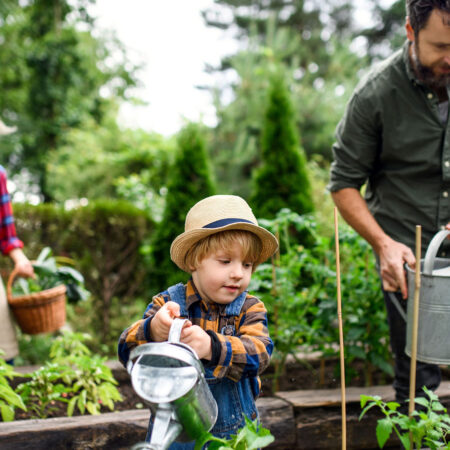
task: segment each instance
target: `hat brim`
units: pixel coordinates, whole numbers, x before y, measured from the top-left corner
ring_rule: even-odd
[[[255,224],[243,222],[237,222],[217,228],[199,228],[185,232],[178,236],[173,242],[170,249],[171,260],[181,269],[186,272],[190,272],[190,268],[185,265],[185,257],[190,248],[203,238],[222,231],[231,230],[243,230],[251,232],[260,238],[262,248],[260,256],[254,264],[259,265],[273,255],[278,248],[278,242],[274,235],[267,230]]]

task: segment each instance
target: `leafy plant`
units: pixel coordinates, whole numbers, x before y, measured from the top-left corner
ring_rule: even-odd
[[[14,420],[15,412],[16,407],[26,410],[26,407],[22,399],[11,387],[8,381],[21,374],[14,371],[13,366],[7,363],[4,359],[0,357],[0,412],[3,422]],[[1,350],[0,354],[4,354]]]
[[[73,260],[63,257],[52,257],[52,250],[48,247],[44,247],[40,253],[37,259],[33,264],[34,270],[37,276],[36,279],[28,278],[29,279],[19,278],[16,285],[13,288],[14,295],[27,295],[33,292],[37,292],[55,287],[62,284],[66,284],[66,295],[69,302],[75,303],[81,300],[86,300],[90,294],[84,287],[84,279],[80,272],[79,272],[72,267],[67,265],[62,265],[62,263],[73,264]]]
[[[266,447],[272,443],[274,439],[269,430],[257,424],[257,420],[252,421],[245,416],[245,426],[241,428],[236,435],[232,435],[230,439],[226,439],[215,437],[210,433],[206,433],[199,439],[196,442],[194,450],[200,450],[208,442],[208,450],[252,450]]]
[[[115,402],[123,399],[115,386],[117,382],[114,378],[111,371],[105,364],[106,359],[97,355],[93,355],[84,342],[90,339],[88,334],[66,332],[54,340],[50,350],[51,362],[47,362],[43,367],[27,376],[32,379],[18,386],[17,391],[37,417],[44,418],[57,409],[58,402],[67,404],[67,415],[72,416],[76,407],[83,414],[87,411],[91,414],[99,414],[103,404],[113,411]]]
[[[268,311],[270,333],[276,349],[272,359],[275,364],[273,389],[277,391],[276,380],[283,372],[288,355],[295,357],[299,351],[320,351],[326,356],[336,355],[335,344],[338,340],[335,259],[334,240],[319,233],[315,219],[311,216],[303,216],[286,209],[281,209],[274,220],[260,220],[261,224],[279,237],[281,252],[270,264],[261,265],[253,275],[249,289],[264,302]],[[372,384],[373,367],[378,367],[388,374],[392,373],[388,343],[388,328],[378,277],[369,245],[354,232],[343,229],[340,235],[343,311],[346,360],[349,364],[356,359],[364,361],[366,385]],[[293,237],[297,232],[309,243],[304,246],[298,245]],[[348,371],[347,376],[353,375]]]
[[[399,403],[393,402],[383,402],[379,396],[371,396],[361,395],[361,407],[363,410],[360,416],[360,420],[366,413],[370,409],[377,406],[386,417],[378,420],[376,434],[379,447],[382,449],[394,430],[405,449],[412,450],[410,440],[411,435],[414,444],[417,449],[421,449],[423,444],[432,450],[445,449],[450,449],[450,439],[448,438],[450,431],[450,418],[445,408],[439,401],[438,396],[425,387],[422,387],[427,397],[419,397],[415,398],[415,402],[423,408],[423,411],[414,411],[411,417],[398,411]]]
[[[67,388],[68,400],[67,413],[69,417],[73,415],[76,406],[83,415],[86,409],[91,414],[99,414],[102,405],[106,405],[110,410],[114,410],[114,402],[122,400],[120,393],[115,386],[117,382],[114,378],[111,371],[104,363],[106,359],[96,355],[91,355],[90,349],[82,342],[90,339],[90,335],[78,333],[65,333],[57,338],[51,348],[50,355],[55,361],[63,366],[68,368],[61,377]]]
[[[37,418],[45,418],[54,411],[57,410],[56,401],[66,402],[67,389],[65,385],[61,382],[67,369],[56,363],[48,362],[46,364],[27,376],[31,378],[28,382],[22,383],[17,387],[17,391],[20,395],[27,406],[33,412]]]

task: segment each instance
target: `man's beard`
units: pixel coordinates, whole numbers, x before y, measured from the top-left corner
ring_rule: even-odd
[[[446,73],[438,74],[433,71],[433,67],[439,67],[446,68],[450,69],[449,65],[442,63],[437,63],[431,66],[426,66],[421,63],[420,59],[420,55],[416,39],[411,45],[411,56],[414,70],[418,79],[426,85],[432,87],[447,87],[450,83],[450,73]]]

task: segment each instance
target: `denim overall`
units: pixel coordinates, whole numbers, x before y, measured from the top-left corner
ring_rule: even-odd
[[[249,378],[241,378],[237,383],[227,378],[217,378],[213,376],[213,369],[209,368],[205,368],[205,377],[209,387],[218,405],[218,415],[216,423],[210,432],[217,437],[224,438],[228,438],[233,434],[237,434],[237,431],[245,425],[244,415],[253,420],[258,418],[258,414]],[[179,304],[180,308],[180,316],[184,318],[189,317],[185,304],[185,286],[181,283],[168,288],[169,295],[171,300]],[[238,317],[242,307],[246,298],[246,292],[244,292],[225,308],[225,315],[229,317]],[[196,442],[179,443],[174,441],[169,448],[169,450],[193,450]],[[228,325],[219,333],[229,335],[236,335],[235,325]],[[150,423],[146,441],[150,441],[152,423]]]

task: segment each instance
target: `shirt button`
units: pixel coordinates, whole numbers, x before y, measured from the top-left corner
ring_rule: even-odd
[[[445,190],[442,194],[444,198],[447,198],[448,196],[448,192],[446,191]]]
[[[431,99],[433,98],[433,94],[432,93],[428,93],[427,95],[428,99],[432,100]]]

